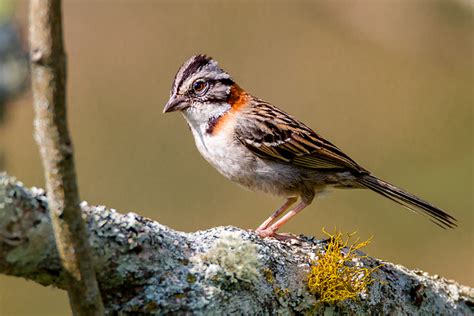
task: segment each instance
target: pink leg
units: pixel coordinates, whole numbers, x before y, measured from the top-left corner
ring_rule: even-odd
[[[256,229],[257,232],[265,230],[270,224],[284,212],[292,205],[296,202],[297,198],[295,197],[289,197],[283,205],[278,209],[267,219]]]
[[[298,213],[305,208],[308,204],[302,201],[298,204],[298,205],[273,224],[269,227],[265,229],[261,230],[257,230],[257,234],[258,233],[260,237],[270,237],[274,236],[276,231]]]

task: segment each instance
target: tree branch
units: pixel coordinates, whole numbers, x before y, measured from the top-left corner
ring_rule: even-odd
[[[355,301],[347,300],[333,305],[320,303],[307,289],[307,278],[310,263],[325,246],[325,242],[306,237],[296,243],[282,242],[272,239],[261,239],[253,233],[232,227],[221,227],[189,234],[176,231],[133,213],[122,214],[102,206],[90,206],[84,202],[80,205],[89,230],[94,262],[107,314],[126,313],[153,313],[157,314],[178,313],[228,314],[234,312],[246,314],[272,314],[305,313],[322,314],[328,312],[355,314],[472,314],[474,304],[474,289],[456,283],[437,276],[431,276],[419,270],[411,271],[401,266],[387,262],[375,273],[376,280],[365,294]],[[48,213],[48,203],[43,190],[34,188],[27,189],[4,174],[0,179],[0,273],[26,278],[44,285],[52,285],[64,289],[66,285],[65,276],[53,242],[54,238]],[[372,268],[381,264],[380,260],[368,257],[358,263]]]
[[[43,163],[48,193],[49,208],[56,243],[64,270],[71,307],[74,314],[85,315],[103,315],[103,308],[89,249],[87,233],[81,215],[74,163],[72,142],[68,131],[66,113],[66,58],[64,52],[62,35],[61,0],[31,0],[29,9],[30,29],[30,48],[32,75],[32,87],[34,99],[35,117],[35,138],[40,150]],[[49,240],[53,245],[55,240]]]

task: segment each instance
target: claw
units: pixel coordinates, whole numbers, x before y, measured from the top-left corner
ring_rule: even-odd
[[[274,238],[280,241],[296,240],[299,241],[300,239],[295,235],[287,233],[282,234],[278,234],[273,230],[270,228],[269,228],[261,230],[257,229],[255,232],[262,238]]]
[[[270,228],[261,229],[259,228],[254,231],[262,238],[270,237],[274,237],[272,236],[276,235],[275,231]]]

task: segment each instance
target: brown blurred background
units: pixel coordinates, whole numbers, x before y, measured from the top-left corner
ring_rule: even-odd
[[[364,239],[374,234],[374,243],[366,250],[370,255],[451,278],[470,286],[474,286],[473,229],[473,5],[468,1],[298,1],[260,2],[240,1],[70,1],[64,1],[64,27],[69,70],[68,92],[69,120],[74,142],[81,198],[93,204],[103,204],[124,212],[133,211],[179,230],[192,231],[223,225],[254,228],[283,201],[244,190],[222,177],[201,158],[181,116],[161,114],[175,73],[184,60],[195,53],[206,53],[217,59],[239,84],[254,94],[290,112],[339,146],[361,164],[378,175],[446,209],[459,220],[459,229],[446,231],[369,191],[337,191],[319,200],[283,228],[287,231],[322,236],[321,228],[356,231]],[[0,130],[0,150],[4,155],[3,169],[29,186],[43,186],[43,176],[37,148],[33,139],[31,94],[27,94],[9,105]],[[64,291],[43,287],[22,279],[0,276],[0,315],[66,315],[70,312]],[[13,14],[27,32],[27,2],[19,1]]]

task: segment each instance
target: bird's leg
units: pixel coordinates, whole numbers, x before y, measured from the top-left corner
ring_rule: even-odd
[[[292,205],[296,202],[297,198],[298,197],[289,197],[283,205],[279,208],[267,219],[256,229],[256,232],[262,231],[268,228],[269,225],[271,224],[284,212]]]
[[[307,206],[310,204],[303,201],[302,201],[298,204],[291,210],[281,218],[274,223],[269,227],[266,228],[262,230],[258,230],[256,231],[259,235],[261,237],[271,237],[276,235],[275,232],[282,226]]]

